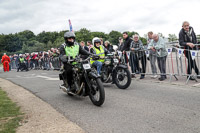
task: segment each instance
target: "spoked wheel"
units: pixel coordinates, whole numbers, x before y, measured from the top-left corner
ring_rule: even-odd
[[[125,89],[129,87],[131,83],[131,75],[129,70],[124,68],[117,68],[116,71],[117,72],[115,76],[115,80],[114,78],[116,86],[121,89]]]
[[[98,79],[91,79],[90,84],[91,82],[91,89],[89,95],[90,98],[93,104],[97,106],[100,106],[104,103],[105,99],[105,93],[103,85],[100,79],[101,78],[96,78]]]
[[[103,67],[102,70],[103,70],[101,75],[102,79],[101,77],[102,82],[107,83],[109,82],[111,74],[108,72],[108,68],[107,67]]]

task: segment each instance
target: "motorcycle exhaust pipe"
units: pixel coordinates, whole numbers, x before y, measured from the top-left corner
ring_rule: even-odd
[[[60,84],[60,89],[61,89],[65,92],[67,93],[68,92],[67,88],[61,85]]]

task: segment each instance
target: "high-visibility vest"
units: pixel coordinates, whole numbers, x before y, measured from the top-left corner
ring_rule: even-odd
[[[105,57],[105,52],[103,46],[100,45],[100,50],[94,47],[91,49],[93,49],[95,53],[93,53],[99,55],[97,56]],[[94,60],[93,61],[91,57],[90,63],[92,64],[96,61],[99,61],[103,63],[104,61],[104,59]]]
[[[20,63],[23,63],[24,62],[24,58],[18,58],[20,59]]]
[[[73,58],[73,59],[77,56],[79,55],[79,45],[78,44],[74,44],[74,45],[70,47],[66,46],[65,45],[65,50],[66,56],[69,56]],[[76,64],[76,62],[71,63],[74,64]]]

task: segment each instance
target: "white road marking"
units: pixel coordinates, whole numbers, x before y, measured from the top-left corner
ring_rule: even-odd
[[[44,78],[46,80],[59,80],[59,78],[53,78],[45,76],[39,75],[38,75],[35,77]]]
[[[59,80],[59,78],[47,78],[49,79],[45,79],[48,80]]]
[[[196,83],[198,84],[194,84],[193,87],[195,87],[200,86],[200,83]]]
[[[54,81],[59,80],[58,75],[48,75],[51,76],[56,76],[58,77],[54,78],[46,76],[39,75],[31,74],[27,74],[29,75],[24,75],[22,76],[16,75],[16,77],[10,78],[5,78],[8,79],[24,79],[37,78],[42,78],[46,80]]]

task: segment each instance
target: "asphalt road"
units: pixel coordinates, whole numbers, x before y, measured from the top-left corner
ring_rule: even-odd
[[[104,84],[106,96],[105,102],[102,107],[98,107],[94,106],[88,97],[70,97],[57,87],[63,82],[58,80],[58,71],[51,71],[33,70],[28,72],[20,72],[12,71],[8,73],[4,73],[0,70],[0,77],[11,81],[27,89],[37,96],[45,101],[73,122],[77,124],[87,132],[92,133],[111,133],[109,132],[118,133],[200,133],[200,88],[181,85],[172,85],[168,83],[159,83],[146,80],[132,80],[131,86],[125,90],[121,90],[110,84]]]

